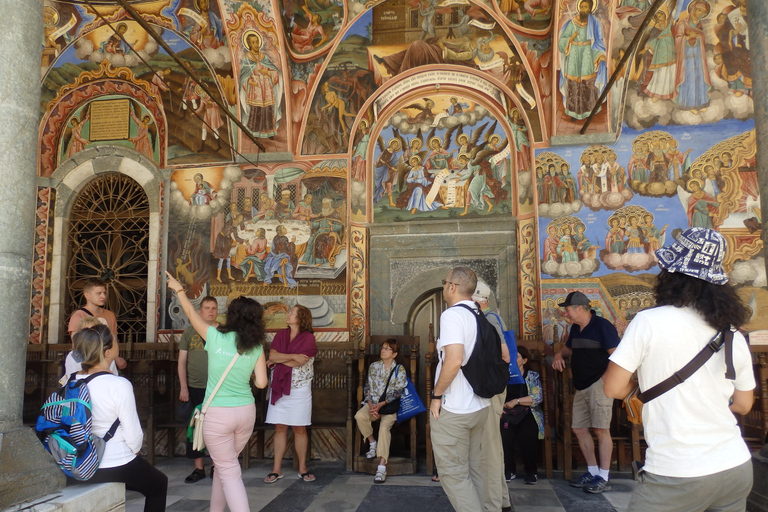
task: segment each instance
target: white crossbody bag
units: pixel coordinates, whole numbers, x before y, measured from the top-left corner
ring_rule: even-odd
[[[193,439],[192,443],[194,451],[202,451],[205,447],[205,443],[203,437],[203,425],[206,413],[209,407],[211,402],[219,389],[224,380],[240,355],[238,352],[233,358],[219,380],[208,399],[201,409],[196,409],[190,421],[190,424],[193,428]]]

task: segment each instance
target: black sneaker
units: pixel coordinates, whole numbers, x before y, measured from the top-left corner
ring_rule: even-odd
[[[528,475],[525,477],[524,484],[531,485],[536,485],[538,480],[536,474],[532,474],[534,475]]]
[[[574,487],[583,488],[594,480],[595,477],[589,472],[586,472],[579,477],[571,480],[569,484]]]
[[[598,494],[602,493],[606,491],[611,491],[612,487],[609,481],[604,480],[603,478],[599,476],[595,476],[591,483],[583,487],[583,491],[594,494]]]
[[[512,473],[508,475],[505,475],[505,479],[507,483],[508,483],[515,479],[516,478],[516,474],[514,473]]]
[[[204,469],[196,469],[185,479],[185,483],[189,484],[197,482],[204,479],[206,475]]]

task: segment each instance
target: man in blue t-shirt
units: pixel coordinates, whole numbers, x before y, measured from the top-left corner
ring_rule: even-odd
[[[566,345],[555,355],[552,365],[555,370],[562,371],[566,368],[564,358],[570,356],[575,390],[574,394],[572,428],[588,466],[588,471],[570,482],[571,486],[583,488],[587,492],[596,494],[611,490],[609,475],[612,451],[612,441],[610,433],[613,399],[606,397],[601,378],[608,366],[609,357],[619,344],[617,329],[606,319],[598,316],[592,310],[588,297],[579,291],[569,293],[565,300],[558,305],[565,308],[564,316],[572,321],[572,325]],[[594,443],[589,430],[590,426],[594,431],[598,441],[599,465],[595,454]]]

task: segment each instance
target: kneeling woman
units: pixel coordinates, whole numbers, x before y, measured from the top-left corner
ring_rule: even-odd
[[[73,336],[74,349],[82,359],[82,370],[75,378],[80,379],[99,372],[107,372],[87,383],[92,405],[92,434],[103,438],[117,418],[120,422],[113,437],[106,443],[103,457],[97,471],[89,481],[93,483],[124,482],[127,490],[137,491],[146,497],[144,512],[165,511],[168,477],[137,454],[142,447],[143,435],[137,411],[132,384],[126,379],[110,373],[110,366],[119,354],[118,344],[107,326],[100,324],[79,331]]]

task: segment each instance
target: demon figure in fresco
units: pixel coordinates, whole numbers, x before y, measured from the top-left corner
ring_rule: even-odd
[[[575,217],[558,217],[547,225],[545,229],[546,236],[543,238],[541,267],[543,272],[550,275],[560,277],[587,277],[599,268],[599,263],[596,257],[596,251],[601,247],[596,243],[592,243],[586,234],[586,227],[582,220]]]

